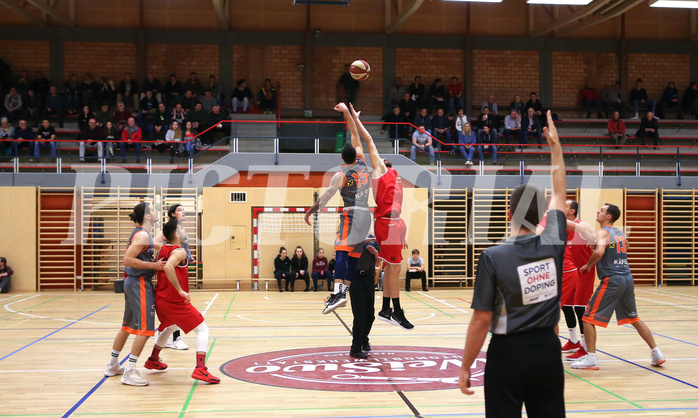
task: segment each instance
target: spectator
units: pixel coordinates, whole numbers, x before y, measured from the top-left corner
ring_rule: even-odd
[[[100,89],[100,86],[95,82],[91,73],[86,73],[83,81],[81,85],[80,90],[81,95],[83,104],[89,105],[91,101],[97,99],[97,96]]]
[[[114,103],[115,99],[115,94],[113,83],[105,77],[101,77],[100,83],[96,83],[98,88],[97,92],[98,100],[100,104],[105,103],[110,104]],[[138,96],[134,96],[133,100],[135,101],[138,100]]]
[[[93,113],[91,111],[89,106],[85,105],[86,106],[83,106],[82,110],[78,116],[77,120],[79,129],[80,130],[82,131],[85,126],[87,125],[89,120],[95,117]]]
[[[681,103],[678,90],[675,86],[675,82],[669,82],[667,87],[663,92],[659,107],[660,118],[664,119],[666,116],[665,112],[667,108],[676,107],[677,109],[677,115],[678,119],[683,119],[683,115]]]
[[[11,125],[6,117],[2,117],[0,120],[0,156],[5,157],[7,154],[7,150],[11,149],[12,139],[14,139],[14,127]]]
[[[11,289],[11,277],[13,274],[13,270],[7,265],[7,261],[5,257],[0,257],[0,293],[8,293]]]
[[[137,125],[135,120],[132,116],[127,119],[127,124],[123,129],[121,133],[121,140],[119,144],[122,159],[122,163],[126,163],[126,152],[127,148],[134,148],[136,155],[136,163],[140,163],[142,135],[142,130]]]
[[[484,162],[483,152],[492,152],[492,164],[496,164],[497,160],[497,146],[494,144],[497,144],[497,138],[494,133],[494,132],[490,130],[488,126],[484,126],[478,137],[478,152],[480,160]]]
[[[414,82],[408,87],[408,91],[411,96],[411,98],[420,108],[424,107],[425,99],[425,86],[421,82],[421,76],[414,76]]]
[[[108,156],[107,160],[115,156],[114,149],[114,144],[118,135],[117,130],[113,122],[108,120],[104,123],[102,136],[104,139],[104,143],[103,148],[107,150]]]
[[[195,103],[194,110],[187,115],[187,121],[191,121],[193,125],[192,125],[194,129],[198,129],[202,128],[205,124],[207,118],[210,111],[204,111],[202,103]],[[211,110],[212,112],[213,106],[212,104]]]
[[[688,112],[693,111],[694,115],[698,116],[698,82],[692,82],[689,87],[685,90],[682,102],[682,109]]]
[[[291,260],[287,256],[287,251],[285,247],[280,247],[279,253],[274,260],[274,275],[277,281],[278,287],[279,292],[283,292],[281,279],[286,279],[285,287],[288,292],[289,281],[296,275],[291,272]]]
[[[424,260],[420,257],[420,253],[418,249],[414,249],[412,252],[412,256],[407,261],[408,266],[406,274],[405,287],[406,292],[411,292],[411,280],[414,278],[421,278],[422,287],[423,291],[428,292],[426,273],[424,266]]]
[[[185,124],[184,123],[187,117],[187,113],[184,108],[182,104],[178,103],[174,108],[171,115],[170,122],[176,121],[181,124]],[[181,98],[186,98],[186,95]]]
[[[608,122],[608,130],[610,137],[614,142],[616,146],[616,149],[625,144],[627,140],[626,129],[624,122],[620,117],[620,112],[616,110],[613,114],[613,116]]]
[[[329,262],[328,272],[332,273],[332,277],[334,277],[335,273],[336,255],[336,250],[333,254],[333,257]],[[327,289],[332,291],[334,280],[333,278],[331,279],[328,278],[327,285],[328,285]]]
[[[520,96],[519,95],[515,95],[513,100],[510,105],[510,109],[515,110],[519,115],[523,115],[525,110],[525,108],[524,104],[521,100]]]
[[[258,93],[257,104],[260,109],[266,114],[272,114],[276,110],[277,98],[276,94],[276,90],[273,86],[270,79],[265,79],[264,85]]]
[[[305,281],[306,287],[303,291],[307,292],[310,290],[309,286],[308,259],[304,252],[303,248],[301,246],[297,246],[295,250],[294,255],[291,261],[292,272],[291,287],[291,292],[294,292],[295,280],[298,279],[302,279]]]
[[[654,115],[656,108],[656,102],[648,100],[647,91],[642,87],[643,79],[638,78],[635,84],[635,88],[631,90],[629,97],[630,102],[633,103],[635,114],[634,119],[640,119],[639,114],[640,108],[647,109],[651,109],[651,111]]]
[[[107,122],[113,122],[114,118],[114,113],[110,109],[108,104],[105,103],[101,105],[101,109],[95,114],[95,118],[97,122],[97,126],[101,127],[105,126]]]
[[[597,90],[593,86],[593,80],[587,80],[585,85],[580,91],[577,102],[577,106],[582,106],[586,109],[587,113],[586,118],[588,119],[591,117],[592,107],[596,109],[598,118],[602,118],[601,103],[599,99]]]
[[[14,137],[15,141],[12,142],[12,155],[19,158],[19,149],[24,148],[28,149],[31,157],[31,150],[33,150],[33,142],[36,138],[35,133],[32,128],[28,125],[26,120],[22,119],[19,121],[19,125],[14,131]]]
[[[652,111],[648,111],[645,118],[642,119],[639,130],[637,132],[636,136],[638,136],[641,142],[641,145],[645,146],[645,139],[649,138],[653,139],[654,143],[655,149],[659,150],[658,143],[659,139],[658,130],[658,120],[654,116]]]
[[[541,143],[542,145],[541,123],[538,117],[535,116],[535,109],[532,107],[527,107],[527,114],[522,119],[521,126],[522,124],[523,142],[525,144],[529,144],[529,137],[533,136],[537,137],[538,144],[538,148],[542,149]]]
[[[103,159],[103,142],[104,138],[103,136],[104,130],[98,127],[96,119],[93,117],[87,121],[86,125],[82,128],[80,136],[79,151],[80,162],[85,162],[85,154],[86,148],[89,149],[96,148],[99,160]],[[125,149],[122,148],[122,157],[125,156]],[[125,128],[123,132],[127,132]]]
[[[432,144],[432,137],[428,134],[424,124],[420,124],[413,134],[412,139],[412,143],[410,155],[410,158],[414,163],[416,159],[416,151],[418,150],[424,152],[426,152],[429,156],[431,166],[435,164],[435,159],[434,150]]]
[[[50,148],[51,158],[56,158],[56,145],[55,141],[56,137],[56,132],[53,126],[51,126],[48,119],[43,119],[41,125],[38,129],[37,134],[39,140],[34,143],[34,157],[39,159],[40,155],[40,148]]]
[[[385,105],[386,113],[389,113],[392,108],[396,105],[399,105],[399,103],[407,92],[407,88],[402,84],[400,77],[395,77],[394,84],[389,87],[388,93]]]
[[[171,74],[169,80],[165,84],[163,90],[165,94],[165,98],[167,106],[174,106],[179,102],[180,98],[183,94],[183,88],[181,82],[178,81],[175,74]]]
[[[431,119],[428,115],[426,108],[421,108],[420,113],[415,116],[413,125],[419,127],[417,126],[423,125],[427,133],[431,135],[432,131]]]
[[[129,101],[129,103],[133,103],[133,109],[138,112],[139,106],[139,91],[137,81],[132,79],[131,73],[125,73],[124,78],[119,84],[117,91],[117,104],[125,101]]]
[[[166,133],[164,142],[156,142],[156,147],[161,154],[165,151],[169,149],[170,151],[170,163],[174,163],[174,158],[176,154],[182,152],[183,142],[183,134],[179,124],[177,121],[173,121],[170,126]]]
[[[543,113],[543,107],[542,103],[538,99],[536,92],[532,92],[528,101],[525,106],[526,112],[530,108],[534,108],[534,113],[538,118],[540,123]]]
[[[167,132],[169,125],[171,121],[172,112],[168,111],[164,103],[160,102],[158,105],[158,110],[154,116],[152,125],[149,128],[149,140],[153,141],[155,136],[162,137],[161,133]]]
[[[457,134],[459,141],[463,131],[465,124],[470,124],[470,121],[468,117],[464,114],[464,110],[463,108],[459,108],[457,112],[457,114],[455,118],[455,126]]]
[[[504,142],[509,143],[520,144],[522,140],[523,136],[522,129],[522,119],[521,114],[517,113],[516,109],[512,108],[509,115],[506,116],[504,120]],[[506,149],[503,146],[503,150],[509,150],[513,150],[514,147],[506,147]]]
[[[140,102],[140,109],[138,112],[138,122],[140,126],[144,126],[144,124],[152,124],[154,117],[158,110],[159,104],[158,100],[154,96],[152,91],[149,90],[145,92],[145,96]]]
[[[494,95],[490,95],[487,100],[483,102],[482,107],[483,111],[485,107],[489,107],[490,111],[490,115],[492,115],[495,119],[495,121],[498,114],[498,108]]]
[[[205,88],[204,91],[204,95],[200,97],[198,101],[195,103],[194,108],[195,109],[197,104],[201,104],[203,110],[210,112],[215,104],[218,104],[217,100],[213,97],[211,89]]]
[[[616,81],[613,86],[606,87],[602,93],[602,99],[605,103],[605,108],[607,117],[610,117],[612,110],[618,110],[621,118],[625,118],[626,107],[627,105],[626,93],[622,88],[620,82]]]
[[[451,126],[451,122],[445,113],[443,108],[439,108],[436,115],[432,118],[433,135],[440,141],[437,146],[439,150],[443,149],[445,151],[454,150],[452,143],[450,130]],[[443,142],[446,145],[442,145]]]
[[[448,86],[449,103],[449,107],[448,111],[449,115],[454,115],[454,111],[457,109],[461,109],[465,107],[463,95],[463,87],[456,76],[452,76],[450,82]]]
[[[27,91],[27,99],[25,103],[24,118],[28,120],[31,119],[33,123],[32,126],[37,128],[43,115],[43,105],[42,100],[40,96],[34,93],[31,89]]]
[[[410,93],[405,93],[403,97],[399,102],[399,106],[402,113],[407,121],[413,120],[416,115],[417,111],[416,103],[411,97]]]
[[[193,109],[197,101],[198,101],[194,94],[191,90],[187,89],[184,94],[180,99],[179,103],[183,109],[187,113]]]
[[[231,95],[232,99],[232,109],[233,113],[238,113],[238,109],[241,104],[242,107],[242,113],[247,113],[248,108],[250,101],[253,97],[251,90],[247,87],[247,83],[246,79],[241,79],[237,81],[236,86]]]
[[[477,127],[479,132],[483,130],[486,125],[493,133],[496,137],[497,135],[495,118],[490,113],[490,109],[487,105],[482,108],[483,113],[478,116],[477,121]]]
[[[193,151],[199,148],[197,144],[198,140],[197,136],[198,134],[196,130],[193,125],[192,121],[188,120],[185,125],[185,129],[183,135],[185,143],[185,148],[189,157],[193,157]]]
[[[222,91],[218,82],[215,75],[210,75],[209,80],[205,87],[206,88],[210,89],[212,92],[213,97],[219,102],[217,103],[223,103],[223,98]]]
[[[404,124],[406,121],[404,114],[400,111],[400,107],[394,106],[392,110],[381,118],[383,119],[384,123],[379,133],[384,134],[386,128],[389,132],[389,137],[394,139],[401,138],[407,138],[408,134],[408,125]]]
[[[75,73],[72,73],[69,79],[65,81],[64,86],[64,90],[68,109],[72,113],[76,113],[79,106],[80,98],[80,87],[81,85]]]
[[[21,118],[23,110],[23,101],[21,95],[19,95],[15,87],[11,87],[8,94],[5,95],[4,108],[2,114],[8,118],[11,123]]]
[[[459,134],[458,140],[459,142],[459,150],[464,159],[466,160],[465,165],[468,166],[472,166],[473,162],[472,161],[475,149],[475,145],[477,142],[477,138],[475,132],[472,131],[471,124],[465,121],[462,128],[462,132],[457,133]]]
[[[446,102],[446,90],[442,83],[442,78],[436,78],[432,84],[429,89],[429,97],[428,108],[430,114],[434,108],[440,109],[444,109]]]
[[[27,92],[31,87],[30,79],[29,79],[27,71],[23,71],[22,74],[17,81],[15,85],[18,93],[22,97],[23,101],[27,96]],[[4,92],[5,88],[1,89],[0,88],[0,92]]]
[[[229,116],[226,110],[217,105],[215,105],[207,117],[205,129],[212,127],[201,136],[206,136],[201,141],[211,146],[213,143],[213,133],[222,133],[224,136],[230,134],[230,122],[223,122],[229,119]]]
[[[43,113],[47,116],[56,116],[59,124],[60,129],[64,127],[64,116],[66,111],[66,107],[65,102],[62,96],[58,94],[55,86],[50,86],[49,94],[46,100],[45,108]]]
[[[342,87],[343,93],[343,98],[344,102],[348,105],[349,103],[356,104],[357,95],[360,85],[359,81],[355,80],[350,73],[350,64],[344,64],[344,73],[340,77],[337,83],[337,87]],[[235,107],[233,110],[235,111]]]
[[[131,111],[126,108],[125,104],[122,102],[117,104],[117,110],[114,114],[114,124],[117,130],[119,136],[121,136],[123,130],[127,124],[128,120],[132,115]]]
[[[146,82],[145,80],[143,87],[144,92],[140,95],[141,101],[145,96],[145,92],[151,91],[153,95],[157,100],[158,102],[162,102],[162,86],[160,81],[152,73],[147,76]]]
[[[35,71],[35,77],[31,84],[31,88],[34,92],[42,97],[42,98],[48,95],[49,91],[50,84],[47,78],[43,76],[42,71]]]
[[[332,282],[333,278],[332,272],[329,269],[329,263],[328,259],[324,255],[324,248],[319,248],[317,252],[317,256],[313,260],[312,265],[312,269],[313,291],[318,291],[318,280],[326,280],[328,284]],[[328,285],[328,289],[332,288]]]
[[[190,78],[183,85],[183,90],[190,90],[192,94],[195,98],[203,94],[203,87],[202,83],[198,79],[196,72],[190,72]]]

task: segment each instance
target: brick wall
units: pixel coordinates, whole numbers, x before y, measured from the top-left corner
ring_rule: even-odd
[[[674,81],[681,96],[690,83],[690,66],[689,55],[677,54],[628,54],[628,78],[626,86],[628,90],[634,88],[636,78],[643,78],[643,86],[647,91],[648,99],[659,101],[663,92],[669,81]]]
[[[580,89],[584,86],[587,79],[592,79],[595,87],[600,94],[603,89],[612,84],[618,79],[618,59],[617,54],[613,53],[554,52],[553,53],[553,101],[552,106],[576,106]]]
[[[337,93],[336,84],[344,70],[344,64],[352,62],[357,59],[361,59],[367,61],[371,67],[371,76],[366,80],[361,82],[358,92],[356,108],[366,114],[377,115],[382,115],[383,79],[382,48],[358,47],[316,47],[314,51],[313,74],[313,109],[332,109],[337,103]]]
[[[454,76],[458,77],[459,81],[463,84],[464,76],[464,51],[451,49],[437,49],[398,48],[396,51],[396,76],[401,77],[403,85],[408,86],[414,82],[414,77],[419,75],[427,93],[429,88],[434,82],[434,78],[441,78],[446,87],[450,82],[450,78]]]
[[[163,84],[168,80],[171,73],[175,73],[180,81],[187,80],[191,71],[196,72],[200,82],[205,83],[208,81],[208,77],[213,74],[219,77],[218,73],[219,69],[219,56],[218,45],[204,44],[148,44],[146,47],[146,74],[153,73]]]
[[[11,41],[7,42],[3,42],[2,50],[0,52],[0,56],[10,67],[12,71],[13,82],[18,78],[22,71],[28,71],[30,78],[33,78],[36,70],[42,71],[44,76],[49,78],[50,63],[49,58],[49,51],[50,45],[48,41]]]
[[[89,42],[66,42],[64,47],[65,49],[65,61],[64,76],[67,80],[71,73],[76,73],[81,81],[85,73],[90,72],[97,79],[103,76],[113,80],[117,83],[122,80],[125,72],[129,72],[134,73],[134,78],[138,78],[135,74],[136,69],[136,45],[131,43]]]
[[[303,83],[304,73],[296,66],[304,62],[302,46],[268,46],[246,45],[234,45],[233,50],[233,70],[234,82],[243,77],[247,79],[249,87],[256,96],[266,78],[271,79],[273,84],[280,83],[280,100],[281,109],[303,109],[304,88]],[[225,96],[230,96],[228,91]]]
[[[539,90],[539,55],[537,51],[485,50],[474,50],[473,55],[473,99],[476,105],[481,105],[490,94],[494,94],[496,102],[503,106],[507,106],[513,101],[513,97],[517,94],[521,96],[522,101],[526,102],[530,92]]]

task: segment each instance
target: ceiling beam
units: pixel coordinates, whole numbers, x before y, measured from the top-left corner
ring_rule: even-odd
[[[213,4],[216,11],[221,29],[226,31],[230,29],[229,24],[228,16],[226,12],[228,0],[213,0]]]
[[[24,17],[37,25],[42,26],[47,26],[47,21],[32,13],[16,4],[11,0],[0,0],[0,5],[5,7]]]
[[[565,18],[552,23],[544,28],[529,33],[531,37],[539,37],[576,21],[582,18],[592,14],[607,4],[612,1],[618,1],[616,0],[594,0],[594,1],[579,11]]]
[[[385,32],[388,34],[392,34],[412,15],[420,8],[424,0],[411,0],[412,2],[407,6],[402,8],[399,14],[392,20],[391,24],[387,26]]]
[[[72,27],[74,26],[74,22],[64,17],[57,12],[42,1],[40,0],[26,0],[26,2],[37,8],[42,12],[46,13],[49,16],[65,26]]]
[[[595,25],[602,22],[616,17],[625,13],[629,10],[639,5],[645,1],[643,0],[631,0],[623,4],[618,4],[618,7],[612,10],[607,14],[594,16],[580,23],[558,33],[558,37],[563,37]]]

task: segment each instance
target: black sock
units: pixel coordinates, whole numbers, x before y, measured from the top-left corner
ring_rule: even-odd
[[[388,297],[383,297],[382,311],[387,311],[389,308],[390,310],[390,298]]]
[[[581,334],[584,335],[584,324],[582,319],[585,311],[587,307],[581,306],[574,306],[574,310],[579,321],[580,326]]]
[[[564,314],[567,326],[570,330],[576,328],[577,324],[574,307],[566,305],[562,307],[562,310]]]
[[[177,338],[179,338],[181,334],[180,330],[178,329],[175,331],[174,331],[172,335],[173,341],[177,340]]]
[[[401,310],[400,303],[400,302],[399,298],[392,298],[392,300],[393,306],[395,311],[397,311]]]

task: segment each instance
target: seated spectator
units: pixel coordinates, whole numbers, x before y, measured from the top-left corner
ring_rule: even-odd
[[[400,110],[400,107],[394,106],[391,111],[382,117],[384,122],[379,133],[384,134],[388,129],[390,138],[408,138],[408,125],[404,124],[407,120]]]
[[[544,109],[542,103],[538,99],[536,92],[531,92],[529,100],[524,107],[527,112],[529,108],[534,108],[534,115],[538,118],[542,126],[542,121]]]
[[[137,81],[132,79],[131,73],[127,72],[124,76],[124,78],[119,84],[117,91],[117,104],[126,101],[133,104],[133,108],[135,111],[139,111],[140,97],[139,92],[138,85]]]
[[[426,152],[429,156],[431,166],[435,164],[435,157],[434,150],[432,144],[432,137],[427,132],[424,124],[420,124],[413,134],[412,139],[412,143],[410,155],[410,158],[414,163],[416,159],[416,154],[417,150],[424,152]]]
[[[620,117],[620,112],[616,110],[613,114],[613,116],[608,122],[608,130],[610,137],[616,145],[616,149],[625,144],[627,140],[626,129],[624,122]]]
[[[82,100],[82,105],[88,105],[94,100],[98,100],[98,93],[101,87],[95,81],[91,73],[86,73],[83,81],[80,87],[80,92]]]
[[[273,86],[270,79],[266,79],[263,86],[258,93],[257,104],[260,109],[266,114],[272,114],[276,110],[277,98],[276,94],[276,90]]]
[[[663,92],[659,107],[660,118],[663,119],[667,117],[665,113],[667,108],[676,107],[677,109],[677,115],[678,119],[683,119],[683,115],[681,103],[678,90],[675,86],[675,82],[669,82],[667,87]]]
[[[178,81],[175,74],[171,74],[169,80],[165,84],[163,91],[165,95],[166,104],[171,107],[175,106],[179,101],[184,92],[181,82]]]
[[[56,158],[56,145],[55,141],[56,137],[56,132],[53,126],[51,126],[48,119],[43,119],[41,125],[38,129],[37,134],[38,140],[34,144],[34,157],[39,159],[40,155],[40,149],[45,148],[50,148],[51,158]]]
[[[179,104],[182,108],[187,113],[193,109],[195,105],[198,100],[192,91],[187,89],[184,94],[180,99]]]
[[[682,101],[682,109],[688,112],[693,111],[694,115],[698,116],[698,82],[692,82],[689,87],[685,90],[684,95]]]
[[[415,116],[414,120],[413,125],[418,127],[423,124],[427,133],[432,134],[431,117],[428,116],[427,108],[422,108],[419,113]]]
[[[510,109],[515,110],[519,115],[523,115],[525,111],[525,107],[519,95],[515,95],[513,100],[510,105]]]
[[[40,96],[35,94],[33,90],[29,89],[27,92],[27,99],[25,103],[24,118],[28,120],[31,119],[33,123],[33,127],[38,127],[43,115],[43,102]]]
[[[201,104],[203,111],[210,112],[215,104],[219,104],[216,98],[214,98],[210,89],[206,88],[202,97],[201,95],[198,100],[195,104],[193,109],[188,112],[191,113],[195,109],[197,104]]]
[[[196,103],[192,112],[188,113],[187,120],[192,122],[193,129],[201,129],[205,125],[207,117],[208,117],[209,111],[204,111],[202,103]],[[211,112],[213,108],[212,105]]]
[[[91,117],[83,128],[80,135],[79,152],[80,162],[85,162],[85,153],[86,149],[91,149],[96,148],[98,157],[101,161],[103,157],[103,142],[104,138],[103,136],[104,130],[97,126],[97,122],[95,118]],[[122,157],[125,157],[125,149],[122,147]],[[125,133],[128,126],[124,130]]]
[[[183,85],[183,89],[191,91],[192,95],[196,98],[203,94],[203,87],[202,83],[198,79],[197,72],[191,72],[190,77]]]
[[[126,152],[127,148],[131,148],[135,149],[136,157],[136,162],[140,164],[142,135],[142,131],[136,123],[135,118],[129,117],[126,125],[123,129],[121,135],[121,140],[119,144],[122,159],[122,163],[126,163]]]
[[[294,255],[291,261],[292,274],[291,283],[291,287],[290,291],[294,293],[295,279],[301,279],[305,281],[306,287],[303,291],[307,292],[310,290],[309,286],[308,259],[304,252],[303,248],[301,246],[297,246],[295,250]]]
[[[477,119],[477,124],[478,132],[480,132],[485,128],[483,127],[487,126],[491,132],[492,131],[496,138],[497,135],[496,124],[495,117],[490,114],[490,109],[487,105],[482,108],[482,114],[479,115]]]
[[[411,97],[410,93],[406,93],[403,97],[399,102],[400,111],[404,116],[407,121],[413,120],[417,113],[416,103]]]
[[[498,114],[498,108],[494,95],[490,95],[487,100],[483,102],[482,107],[483,111],[486,106],[490,109],[490,115],[492,115],[495,119],[495,121]]]
[[[537,137],[538,144],[538,148],[542,150],[542,130],[541,123],[539,119],[535,114],[535,109],[532,107],[527,107],[527,115],[523,116],[521,124],[522,125],[523,143],[525,144],[529,144],[529,137],[533,136]]]
[[[153,141],[155,136],[162,137],[168,129],[171,122],[172,113],[166,107],[164,103],[160,102],[158,105],[158,109],[153,118],[152,124],[149,128],[149,140]]]
[[[451,77],[450,84],[448,85],[449,105],[448,111],[449,115],[454,115],[454,113],[457,109],[461,109],[465,107],[465,104],[463,96],[463,87],[456,76]]]
[[[97,126],[101,127],[105,126],[107,122],[113,122],[114,118],[114,113],[110,109],[109,104],[102,104],[100,110],[95,114],[95,118],[97,122]]]
[[[437,142],[437,148],[440,150],[448,151],[453,149],[451,138],[451,134],[450,130],[451,126],[451,122],[448,117],[444,112],[445,109],[439,108],[436,115],[432,118],[433,136],[441,142]]]
[[[658,144],[659,139],[658,130],[658,120],[654,116],[652,111],[647,111],[646,117],[642,118],[639,130],[637,132],[636,136],[638,136],[641,142],[641,145],[645,146],[645,139],[648,138],[653,139],[654,143],[655,149],[659,149]]]
[[[16,82],[15,87],[23,100],[26,99],[27,95],[26,93],[31,87],[30,79],[29,79],[27,71],[22,71],[21,75]]]
[[[14,130],[14,137],[15,141],[12,142],[12,155],[19,158],[19,149],[27,148],[31,157],[34,146],[34,141],[36,137],[35,133],[31,127],[30,127],[25,119],[21,119],[19,122],[19,126]]]
[[[156,142],[155,146],[162,155],[166,150],[170,149],[170,163],[174,163],[174,158],[176,154],[182,152],[183,142],[183,134],[177,121],[173,121],[165,135],[165,141],[161,142]]]
[[[652,101],[648,99],[647,92],[642,86],[643,82],[642,79],[638,78],[635,84],[635,88],[631,90],[629,97],[630,102],[634,105],[635,116],[631,119],[640,119],[639,112],[640,109],[651,109],[652,114],[654,114],[656,109],[656,101]]]
[[[11,148],[14,137],[14,126],[10,125],[9,121],[5,116],[0,119],[0,157],[3,157],[7,155],[7,150]]]
[[[77,113],[77,109],[79,108],[80,96],[80,88],[81,84],[77,77],[76,73],[72,73],[69,79],[65,81],[64,86],[64,90],[67,106],[71,114],[72,113]]]
[[[313,260],[312,265],[312,269],[313,291],[318,291],[318,280],[325,280],[329,283],[332,281],[333,277],[332,273],[329,269],[329,263],[328,259],[324,255],[324,248],[319,248],[317,252],[317,256]],[[328,286],[328,290],[332,288]]]
[[[408,86],[408,91],[411,96],[411,98],[416,104],[419,109],[423,108],[425,104],[426,100],[425,91],[425,86],[421,82],[421,76],[414,76],[414,82]]]
[[[213,128],[206,131],[202,136],[202,142],[208,145],[212,145],[214,141],[213,135],[216,133],[221,133],[225,136],[230,134],[231,124],[230,122],[223,122],[229,119],[228,111],[215,104],[212,110],[208,115],[204,129]]]
[[[102,136],[104,139],[103,149],[106,149],[108,157],[107,156],[107,161],[115,156],[114,149],[114,144],[118,135],[117,129],[116,128],[112,121],[106,121],[102,127],[103,131]]]
[[[183,134],[183,138],[185,142],[185,148],[189,157],[193,157],[193,152],[198,149],[199,140],[195,137],[199,134],[194,127],[192,121],[188,120],[185,125],[185,129]]]
[[[213,97],[217,100],[219,104],[223,103],[223,96],[219,84],[215,75],[211,75],[210,74],[208,83],[205,85],[204,89],[209,88],[212,92]]]
[[[114,124],[117,130],[119,138],[123,130],[127,124],[128,120],[132,115],[131,111],[127,109],[124,103],[117,103],[117,109],[114,115]]]
[[[153,95],[152,91],[148,90],[143,98],[140,102],[140,108],[138,112],[138,121],[141,126],[145,123],[152,124],[153,119],[158,110],[159,104],[158,100]]]
[[[390,86],[388,92],[385,105],[386,113],[389,113],[394,106],[399,104],[400,101],[404,96],[407,92],[407,88],[402,84],[400,77],[395,77],[394,84]]]
[[[405,284],[405,291],[410,293],[411,289],[411,281],[413,278],[417,278],[421,279],[422,287],[423,291],[428,292],[426,273],[423,259],[420,257],[420,253],[418,249],[414,249],[412,252],[412,256],[407,261],[407,268]]]
[[[446,105],[446,90],[442,83],[442,81],[440,78],[436,78],[433,83],[429,89],[429,95],[428,110],[430,114],[434,108],[439,109],[444,109]]]
[[[18,93],[16,87],[11,87],[8,94],[5,95],[4,106],[2,115],[6,116],[11,123],[16,121],[22,117],[23,109],[23,99]]]
[[[85,105],[86,106],[83,106],[82,110],[78,116],[77,121],[79,130],[82,130],[87,124],[90,119],[94,118],[94,114],[91,111],[89,106]]]
[[[162,86],[159,80],[152,73],[147,76],[147,78],[144,83],[143,87],[143,91],[140,97],[141,101],[145,96],[145,92],[151,91],[153,95],[158,102],[162,102]]]
[[[522,128],[522,118],[520,114],[516,110],[512,108],[509,115],[506,116],[504,122],[504,140],[506,143],[517,144],[521,143],[523,137]],[[505,150],[513,150],[514,147],[508,146]]]
[[[344,73],[340,77],[336,85],[337,88],[342,88],[341,93],[344,101],[347,105],[352,104],[356,104],[357,95],[360,85],[359,81],[353,78],[350,73],[350,64],[344,64]],[[235,112],[235,106],[233,111]]]
[[[115,101],[115,91],[114,87],[113,82],[109,80],[105,77],[101,77],[100,81],[101,82],[97,83],[98,87],[97,94],[100,105],[104,103],[112,105]],[[134,96],[133,101],[138,100],[138,96]]]
[[[31,89],[39,96],[44,97],[48,95],[49,91],[50,84],[48,79],[42,75],[42,71],[37,70],[35,73],[35,77],[32,81],[31,85]]]
[[[185,109],[184,110],[183,105],[178,103],[174,108],[171,115],[170,122],[177,121],[182,126],[187,118],[187,113]],[[184,95],[182,99],[186,98]]]
[[[470,123],[467,122],[463,124],[462,131],[458,131],[459,150],[464,159],[466,160],[465,165],[468,166],[472,166],[473,162],[472,161],[475,149],[475,145],[477,142],[477,138],[476,134],[472,130]]]
[[[478,152],[480,160],[484,162],[483,152],[492,152],[492,163],[496,165],[497,159],[497,138],[488,126],[484,126],[480,133],[478,137]]]
[[[274,275],[277,281],[278,287],[279,292],[283,292],[281,279],[286,279],[285,288],[288,292],[289,288],[290,280],[295,279],[295,273],[291,273],[291,260],[287,256],[287,251],[285,247],[280,247],[279,253],[274,260]]]
[[[606,87],[602,93],[602,99],[605,104],[605,108],[607,117],[610,117],[612,111],[615,110],[619,111],[620,117],[624,119],[627,105],[626,93],[622,88],[620,82],[616,81],[613,86]]]
[[[236,86],[231,95],[232,99],[232,109],[233,113],[238,113],[238,108],[242,105],[242,113],[247,113],[248,108],[250,101],[253,97],[251,90],[247,87],[247,83],[246,79],[241,79],[237,81]]]
[[[597,113],[598,118],[602,118],[601,106],[601,102],[599,99],[597,90],[593,86],[593,82],[590,78],[589,80],[587,80],[585,85],[580,91],[577,102],[577,106],[582,106],[586,109],[587,113],[586,117],[588,120],[591,116],[592,108],[595,108]]]
[[[45,116],[56,116],[59,124],[60,129],[64,127],[64,116],[67,109],[66,108],[65,102],[62,96],[58,94],[55,86],[51,86],[49,90],[49,94],[46,99],[45,107],[43,112]]]
[[[8,293],[11,289],[11,277],[13,274],[12,268],[7,265],[7,261],[5,257],[0,257],[0,293]]]

